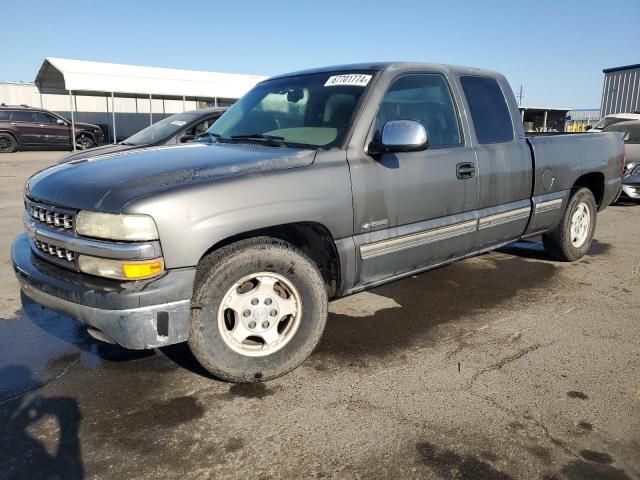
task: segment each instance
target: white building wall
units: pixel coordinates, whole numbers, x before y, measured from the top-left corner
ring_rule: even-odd
[[[118,140],[122,140],[150,125],[150,102],[148,97],[129,98],[115,97],[113,104],[111,96],[89,96],[79,95],[74,97],[77,115],[75,120],[100,125],[105,133],[105,139],[109,138],[113,123],[112,113],[115,107],[116,121],[116,135]],[[36,86],[30,83],[0,82],[0,102],[9,105],[26,105],[43,108],[57,113],[70,120],[70,100],[69,95],[59,94],[40,94]],[[151,105],[154,123],[167,116],[187,110],[197,109],[197,101],[165,100],[152,98]]]
[[[0,82],[0,103],[4,103],[8,105],[17,105],[26,104],[32,106],[40,106],[39,94],[35,86],[36,85],[26,83],[4,82]]]

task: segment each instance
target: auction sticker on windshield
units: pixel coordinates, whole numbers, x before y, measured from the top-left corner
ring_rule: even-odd
[[[324,85],[325,87],[334,86],[357,86],[366,87],[373,75],[359,74],[346,74],[344,75],[336,75],[332,76],[326,81]]]
[[[173,125],[179,126],[183,126],[188,122],[184,121],[175,120],[170,123]]]

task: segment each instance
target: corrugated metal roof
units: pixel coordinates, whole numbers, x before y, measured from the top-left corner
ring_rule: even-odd
[[[67,90],[82,92],[99,92],[164,96],[208,98],[239,98],[257,83],[266,77],[261,76],[160,68],[46,57],[35,79],[35,83],[40,89]]]
[[[603,68],[603,73],[607,73],[624,70],[628,70],[638,68],[640,68],[640,64],[632,64],[634,65],[629,65],[625,66],[615,67],[604,69]]]
[[[551,111],[570,111],[571,109],[572,108],[559,107],[537,106],[519,106],[518,108],[521,110],[530,110]]]

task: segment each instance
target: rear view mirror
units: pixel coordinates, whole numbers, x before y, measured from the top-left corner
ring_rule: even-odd
[[[56,124],[61,125],[66,125],[66,123],[61,119],[57,119],[56,122]]]
[[[425,128],[421,123],[411,120],[396,120],[385,123],[382,130],[381,141],[375,141],[370,144],[368,150],[368,154],[378,154],[388,152],[413,152],[425,150],[428,144],[427,132]]]

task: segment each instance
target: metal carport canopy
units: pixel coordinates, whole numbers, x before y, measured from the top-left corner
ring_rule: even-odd
[[[107,93],[164,97],[221,98],[239,98],[265,77],[261,76],[138,66],[47,57],[40,68],[34,83],[43,91],[62,91]]]

